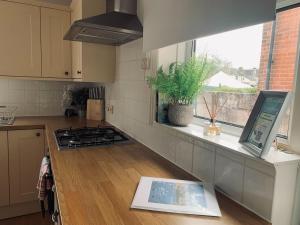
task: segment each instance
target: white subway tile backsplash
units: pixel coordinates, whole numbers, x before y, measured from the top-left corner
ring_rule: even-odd
[[[40,92],[40,103],[50,103],[55,102],[55,91],[47,90],[43,90],[41,91]]]
[[[9,80],[9,86],[8,84],[9,90],[25,90],[25,85],[26,81],[22,80],[17,80],[11,79],[13,80]]]
[[[17,107],[16,116],[49,116],[64,115],[64,109],[62,103],[63,92],[68,89],[72,87],[72,89],[82,87],[93,86],[97,84],[86,84],[70,82],[39,81],[27,80],[4,79],[0,79],[0,105],[15,106]]]
[[[9,80],[5,79],[1,79],[0,82],[0,91],[7,91],[8,90]]]
[[[15,104],[19,103],[23,104],[25,100],[25,90],[14,89],[10,89],[8,92],[7,101],[9,103]]]
[[[59,104],[55,104],[41,103],[40,106],[40,115],[42,116],[46,116],[50,115],[55,116],[62,115],[63,113],[63,109],[61,105]]]
[[[33,81],[29,80],[31,81],[26,81],[25,84],[25,90],[40,90],[40,83],[42,82],[38,81]]]
[[[39,104],[40,100],[40,94],[39,90],[25,90],[25,104]]]
[[[24,106],[24,116],[39,116],[40,114],[40,105],[38,104],[30,103],[26,103]]]
[[[0,105],[7,102],[8,94],[8,89],[6,88],[1,88],[0,86]]]

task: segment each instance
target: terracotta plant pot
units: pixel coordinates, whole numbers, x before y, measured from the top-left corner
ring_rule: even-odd
[[[172,104],[171,104],[169,105],[168,116],[169,122],[174,125],[179,126],[187,126],[192,122],[193,118],[193,106],[191,105]]]

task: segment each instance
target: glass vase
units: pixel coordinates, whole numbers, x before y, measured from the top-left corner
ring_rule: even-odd
[[[207,123],[204,127],[204,135],[211,136],[216,136],[221,134],[221,127],[217,124],[216,124],[215,120],[213,120],[211,119],[209,123]]]

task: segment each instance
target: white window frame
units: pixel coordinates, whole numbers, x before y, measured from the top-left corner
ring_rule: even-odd
[[[300,137],[299,139],[300,133],[300,122],[299,118],[300,112],[300,36],[299,36],[298,41],[298,49],[296,59],[297,59],[295,68],[294,87],[294,92],[293,90],[294,95],[294,99],[291,110],[291,115],[289,127],[289,137],[288,142],[292,150],[298,153],[300,153]],[[299,35],[300,35],[300,25],[299,27]]]
[[[298,151],[300,154],[300,142],[299,138],[300,134],[300,119],[297,126],[297,120],[292,119],[297,117],[295,116],[300,114],[300,103],[295,108],[294,106],[297,101],[300,102],[300,77],[299,79],[300,73],[300,29],[299,27],[298,46],[298,52],[296,56],[295,71],[294,82],[294,86],[292,91],[294,98],[294,100],[291,106],[291,112],[289,122],[288,136],[278,136],[280,142],[290,145],[293,151]],[[243,130],[243,126],[241,126],[234,124],[227,123],[224,121],[220,121],[221,126],[223,132],[231,134],[236,136],[240,136]],[[191,54],[186,54],[187,59],[195,54],[195,44],[196,40],[186,42],[186,53],[191,52]],[[207,121],[209,121],[209,118],[200,118],[194,115],[193,123],[197,125],[204,126]],[[275,21],[272,23],[276,23],[276,19]],[[297,86],[297,81],[299,83]]]

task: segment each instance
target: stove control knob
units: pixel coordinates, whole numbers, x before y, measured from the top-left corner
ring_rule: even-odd
[[[36,136],[39,137],[42,135],[38,132],[37,134],[36,132]]]

